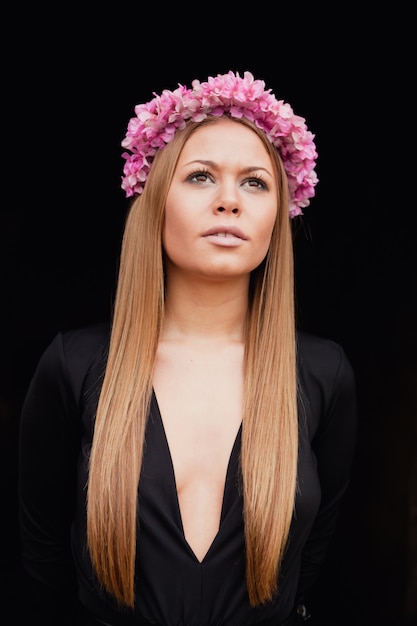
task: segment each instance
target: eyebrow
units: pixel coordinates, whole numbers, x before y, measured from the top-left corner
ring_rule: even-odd
[[[214,168],[218,167],[217,163],[211,160],[199,159],[195,159],[191,161],[184,164],[184,166],[187,166],[195,164],[202,164]],[[242,169],[243,173],[249,174],[255,171],[261,170],[265,172],[272,177],[272,173],[266,168],[262,166],[249,166]]]

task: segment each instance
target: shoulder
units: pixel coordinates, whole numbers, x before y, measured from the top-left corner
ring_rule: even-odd
[[[30,382],[25,398],[22,414],[26,421],[35,418],[48,425],[48,429],[55,428],[62,428],[66,425],[77,423],[71,418],[79,416],[79,409],[94,406],[100,390],[105,368],[109,335],[109,328],[104,324],[90,327],[58,332],[43,351]]]
[[[336,450],[353,450],[356,433],[357,412],[356,399],[356,385],[354,371],[343,347],[335,341],[306,333],[300,332],[297,340],[298,384],[298,392],[299,410],[301,418],[300,425],[308,431],[310,440],[314,439],[316,448],[322,444],[326,446],[326,442],[331,442],[331,446]]]
[[[310,371],[315,371],[319,370],[325,373],[331,373],[342,366],[350,368],[350,364],[348,358],[342,345],[330,339],[308,333],[300,330],[297,334],[297,353],[298,363],[301,368]]]
[[[75,357],[89,359],[94,358],[97,354],[101,354],[107,350],[110,336],[110,325],[103,323],[84,327],[64,330],[59,332],[54,339],[55,342],[61,345],[65,353],[68,358]]]
[[[38,381],[44,380],[47,385],[57,380],[60,385],[64,380],[67,388],[79,392],[86,385],[86,380],[90,377],[97,379],[102,376],[107,358],[110,328],[108,324],[99,324],[91,326],[59,331],[48,345],[41,357],[36,372],[36,377]]]
[[[355,389],[355,375],[351,364],[342,345],[330,339],[299,331],[297,335],[297,353],[298,375],[301,386],[308,395],[320,394],[321,398],[327,404],[335,394],[352,394]]]

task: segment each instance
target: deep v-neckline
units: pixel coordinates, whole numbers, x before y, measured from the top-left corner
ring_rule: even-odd
[[[242,424],[240,424],[233,443],[229,456],[225,477],[220,518],[219,527],[202,559],[198,558],[193,549],[186,539],[184,529],[178,494],[174,465],[168,440],[155,390],[153,388],[152,392],[153,416],[157,418],[158,426],[161,432],[168,461],[170,468],[170,488],[172,491],[172,496],[175,502],[178,520],[180,525],[180,531],[184,542],[188,547],[196,561],[201,564],[206,560],[221,532],[223,522],[228,512],[225,506],[228,489],[236,486],[236,478],[233,474],[234,461],[239,453],[240,448]]]

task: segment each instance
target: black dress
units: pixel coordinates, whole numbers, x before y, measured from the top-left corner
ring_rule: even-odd
[[[55,624],[78,623],[71,615],[77,604],[105,623],[118,625],[153,624],[164,626],[238,626],[267,623],[281,624],[292,611],[297,599],[305,594],[316,579],[335,526],[339,505],[348,484],[356,437],[356,404],[354,374],[343,350],[337,343],[302,333],[298,334],[299,420],[299,463],[296,505],[281,577],[279,595],[271,602],[259,608],[250,609],[245,585],[242,504],[238,466],[241,442],[240,429],[232,449],[227,472],[219,531],[203,560],[199,562],[184,537],[172,463],[156,396],[153,394],[146,430],[146,443],[139,485],[139,505],[136,571],[136,608],[134,613],[119,609],[115,601],[99,588],[94,576],[86,547],[86,493],[88,458],[93,434],[94,418],[107,356],[108,328],[103,325],[58,334],[42,356],[27,393],[21,416],[19,490],[22,562],[32,589],[30,614]]]

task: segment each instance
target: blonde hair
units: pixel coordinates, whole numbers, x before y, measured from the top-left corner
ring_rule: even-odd
[[[215,123],[218,118],[210,117],[200,123],[188,123],[154,159],[143,193],[133,201],[128,214],[123,235],[107,365],[98,405],[89,467],[87,514],[87,539],[93,565],[99,582],[122,605],[133,608],[138,502],[138,483],[142,460],[144,436],[151,395],[154,366],[164,311],[164,271],[162,241],[162,230],[166,197],[181,150],[192,133],[203,124]],[[277,216],[267,256],[251,275],[245,342],[245,377],[242,425],[241,469],[243,489],[246,554],[246,584],[251,605],[255,606],[271,600],[278,588],[279,575],[293,513],[296,485],[298,438],[293,260],[293,243],[288,207],[288,182],[280,157],[263,132],[243,117],[235,121],[251,127],[262,140],[274,166],[279,192]]]

